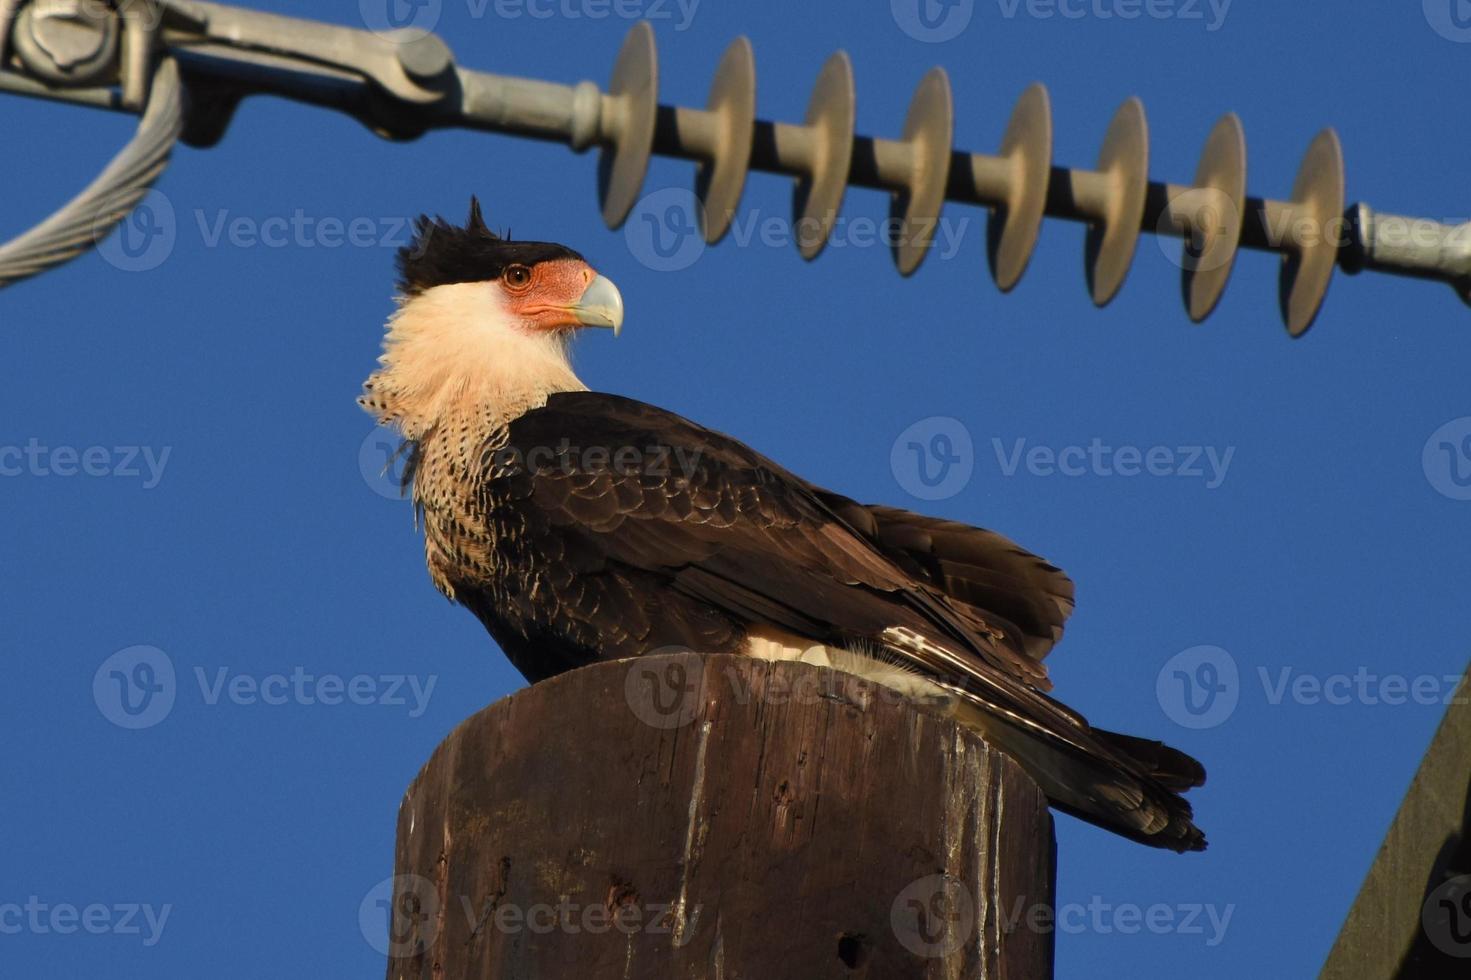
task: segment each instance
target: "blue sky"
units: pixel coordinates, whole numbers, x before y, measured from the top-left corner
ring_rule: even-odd
[[[475,192],[495,225],[574,246],[623,289],[629,315],[623,337],[586,336],[577,357],[590,386],[655,402],[743,439],[809,478],[861,499],[906,506],[999,529],[1062,565],[1078,582],[1078,611],[1050,664],[1060,697],[1106,727],[1164,738],[1204,760],[1211,782],[1193,797],[1212,850],[1187,857],[1147,850],[1060,816],[1058,904],[1073,911],[1057,945],[1058,976],[1097,975],[1101,961],[1141,976],[1303,976],[1320,965],[1441,715],[1447,680],[1466,666],[1467,496],[1467,310],[1447,287],[1375,276],[1337,278],[1314,331],[1292,343],[1276,316],[1276,258],[1244,252],[1216,316],[1194,327],[1180,309],[1176,244],[1145,236],[1121,296],[1101,312],[1086,297],[1080,227],[1048,221],[1028,274],[1012,296],[999,295],[986,272],[983,211],[948,207],[956,245],[903,281],[886,250],[855,232],[808,265],[782,237],[738,236],[662,272],[638,220],[614,233],[599,221],[592,159],[553,145],[455,131],[395,145],[330,112],[264,99],[247,101],[220,147],[180,150],[157,188],[174,216],[168,252],[141,272],[98,253],[0,295],[0,611],[9,682],[0,688],[5,740],[0,946],[15,976],[148,976],[373,975],[383,963],[358,909],[391,870],[395,812],[404,788],[434,747],[462,718],[523,684],[473,619],[431,589],[408,505],[383,494],[380,441],[353,400],[376,355],[404,221],[426,209],[459,218]],[[741,33],[754,42],[763,117],[798,121],[820,64],[838,46],[854,58],[860,132],[897,137],[913,87],[932,64],[945,65],[955,90],[957,147],[991,151],[1023,86],[1041,79],[1054,97],[1058,162],[1090,165],[1114,108],[1135,93],[1150,111],[1154,178],[1187,183],[1214,118],[1235,109],[1245,122],[1253,194],[1285,197],[1312,134],[1330,124],[1344,137],[1350,200],[1454,222],[1468,218],[1463,169],[1471,144],[1438,83],[1462,77],[1471,46],[1448,2],[1392,5],[976,0],[931,41],[905,4],[547,3],[440,2],[436,27],[465,66],[561,81],[605,80],[629,20],[604,9],[646,14],[659,36],[663,101],[700,105],[723,47]],[[0,237],[28,228],[82,186],[132,130],[129,119],[6,97],[0,119],[11,138]],[[738,221],[787,219],[789,181],[753,174]],[[169,692],[145,718],[120,708],[117,673]],[[354,6],[271,0],[275,12],[361,25]],[[944,449],[954,466],[933,489],[920,479],[908,443]],[[690,186],[690,164],[656,160],[645,191]],[[1118,909],[1166,907],[1168,928],[1129,930]],[[54,928],[53,910],[92,908],[99,934]],[[882,219],[883,194],[850,190],[845,216]],[[330,223],[359,221],[355,245]]]

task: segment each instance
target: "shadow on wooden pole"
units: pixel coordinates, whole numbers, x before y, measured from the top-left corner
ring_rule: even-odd
[[[1053,831],[1044,795],[1011,760],[927,707],[827,667],[684,653],[595,665],[553,678],[487,707],[463,723],[438,748],[406,794],[399,816],[388,977],[580,980],[597,977],[666,978],[1048,978],[1052,976]]]

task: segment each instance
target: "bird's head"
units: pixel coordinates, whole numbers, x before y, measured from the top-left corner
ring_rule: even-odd
[[[541,403],[552,392],[584,388],[571,369],[567,343],[581,327],[608,328],[617,335],[623,322],[623,301],[615,285],[600,275],[576,252],[559,244],[511,240],[494,234],[484,221],[478,201],[472,198],[469,218],[464,228],[424,216],[417,221],[414,241],[398,252],[398,309],[389,320],[379,369],[366,381],[359,403],[383,423],[397,424],[410,439],[419,438],[452,410],[511,418]]]

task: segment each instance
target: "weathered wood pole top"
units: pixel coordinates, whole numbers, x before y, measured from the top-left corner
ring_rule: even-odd
[[[410,787],[399,814],[388,977],[481,980],[588,978],[802,978],[1049,978],[1052,974],[1052,933],[1030,927],[1053,905],[1054,839],[1045,797],[1015,763],[939,713],[847,674],[814,666],[685,653],[601,664],[562,675],[496,702],[467,720],[442,743]]]

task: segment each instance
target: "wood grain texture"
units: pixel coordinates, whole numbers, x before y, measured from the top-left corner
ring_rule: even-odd
[[[1471,977],[1471,700],[1471,673],[1469,669],[1462,679],[1359,892],[1320,975],[1320,980],[1430,980]]]
[[[786,978],[1049,978],[1052,974],[1052,931],[1031,926],[1052,903],[1055,843],[1045,797],[1019,768],[976,736],[927,708],[850,675],[815,666],[683,653],[592,665],[548,680],[485,708],[452,732],[413,782],[400,809],[388,977],[556,980],[611,977],[782,980]]]

